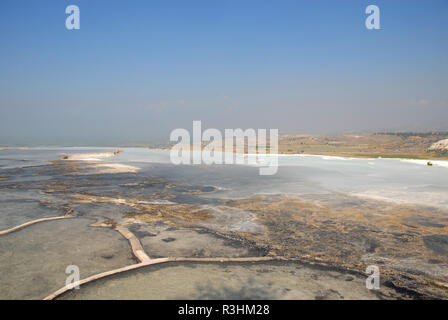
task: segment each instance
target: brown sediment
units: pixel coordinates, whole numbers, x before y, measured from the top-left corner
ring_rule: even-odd
[[[100,220],[90,225],[92,227],[99,227],[114,228],[114,230],[117,226],[119,224],[115,221],[110,219],[105,219],[107,220]]]
[[[230,258],[177,258],[173,257],[152,259],[147,255],[138,239],[124,226],[112,221],[97,222],[94,226],[113,227],[129,241],[133,253],[140,263],[102,273],[82,280],[78,284],[83,284],[115,274],[154,264],[177,261],[214,262],[245,262],[268,261],[276,259],[295,260],[299,257],[302,262],[315,263],[323,266],[336,267],[359,272],[364,272],[366,266],[378,262],[381,266],[381,275],[386,285],[416,297],[439,297],[446,296],[448,292],[448,283],[444,277],[440,278],[408,270],[402,270],[403,266],[407,268],[406,257],[412,257],[424,262],[437,259],[446,264],[446,257],[436,255],[426,248],[421,236],[436,234],[448,234],[447,220],[440,217],[443,212],[418,207],[389,204],[378,206],[378,202],[350,198],[338,199],[303,200],[295,197],[269,195],[233,200],[224,200],[222,204],[255,213],[258,222],[267,227],[266,232],[260,233],[241,232],[223,233],[223,235],[252,241],[256,246],[269,248],[268,257]],[[75,195],[78,202],[102,202],[128,205],[139,212],[126,215],[142,221],[170,221],[182,226],[192,215],[187,211],[195,206],[171,204],[157,204],[131,199]],[[63,287],[45,299],[53,299],[71,288]],[[440,223],[431,225],[424,219]],[[350,199],[351,204],[342,204]],[[184,206],[185,211],[177,211]]]
[[[271,256],[300,257],[304,261],[336,266],[363,272],[368,265],[380,265],[382,278],[395,287],[415,291],[417,296],[448,297],[448,256],[436,252],[424,241],[424,237],[444,236],[448,235],[448,221],[445,211],[433,208],[382,203],[350,197],[337,196],[333,199],[329,196],[324,199],[306,201],[295,197],[269,195],[226,201],[225,205],[239,208],[256,214],[257,222],[267,227],[266,232],[262,234],[240,234],[241,237],[251,240],[259,247],[269,247]]]
[[[77,286],[80,286],[93,281],[113,275],[140,268],[152,265],[160,264],[170,262],[215,262],[219,263],[228,262],[258,262],[265,261],[284,260],[286,259],[275,257],[249,257],[229,258],[225,257],[211,258],[198,258],[176,257],[169,257],[165,258],[151,259],[144,262],[132,265],[127,266],[109,271],[94,275],[79,281],[73,283],[69,286],[65,286],[44,298],[43,300],[52,300],[63,294],[68,291]]]
[[[150,205],[145,205],[139,208],[138,212],[130,212],[126,214],[125,218],[131,218],[137,221],[146,223],[160,221],[169,224],[177,223],[175,224],[190,224],[196,222],[205,220],[209,218],[210,214],[209,210],[200,207],[196,205],[172,204],[154,204]]]
[[[35,220],[29,221],[20,225],[16,226],[12,228],[1,231],[0,230],[0,235],[3,235],[8,234],[26,227],[37,223],[50,221],[68,218],[71,217],[72,209],[68,209],[66,215],[62,216],[43,218]]]
[[[131,219],[141,222],[148,222],[161,221],[167,223],[179,223],[190,224],[199,221],[207,220],[210,216],[210,211],[198,205],[171,203],[173,202],[156,202],[144,201],[136,199],[122,198],[116,198],[101,196],[96,196],[80,194],[75,194],[72,201],[76,203],[110,203],[118,205],[125,205],[136,211],[126,213],[125,217]]]
[[[0,181],[4,181],[9,179],[9,177],[0,177]]]
[[[80,161],[68,161],[56,160],[52,160],[51,162],[50,160],[51,166],[51,168],[55,170],[56,173],[62,176],[72,175],[77,173],[85,169],[85,163],[84,163]],[[60,186],[56,185],[55,184],[55,188],[56,192]],[[35,168],[34,170],[38,172],[41,168]]]
[[[448,235],[448,220],[443,210],[425,207],[403,205],[374,201],[342,195],[319,197],[311,199],[280,195],[261,196],[232,200],[221,200],[224,208],[237,208],[254,214],[254,222],[266,229],[261,232],[245,232],[241,230],[218,230],[216,225],[208,225],[213,231],[227,238],[252,243],[255,247],[268,249],[268,256],[282,256],[288,258],[300,258],[304,261],[364,272],[367,265],[380,264],[383,277],[395,286],[403,288],[413,288],[421,292],[421,296],[447,296],[448,269],[439,271],[448,264],[448,259],[429,249],[423,238],[435,234]],[[125,217],[138,223],[162,222],[171,225],[187,227],[199,226],[214,220],[209,209],[194,205],[171,203],[152,203],[135,199],[126,199],[75,195],[78,202],[104,202],[127,205],[135,211],[128,212]]]

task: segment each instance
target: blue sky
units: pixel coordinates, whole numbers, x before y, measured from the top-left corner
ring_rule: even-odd
[[[278,128],[281,133],[332,133],[422,130],[448,130],[448,0],[328,1],[253,1],[249,0],[129,1],[97,0],[45,1],[1,0],[0,5],[0,144],[115,144],[142,143],[168,139],[170,131],[179,127],[190,129],[193,120],[202,120],[203,127],[230,128]],[[65,7],[71,4],[79,5],[82,29],[69,31],[65,27]],[[366,18],[365,7],[374,3],[381,9],[381,30],[367,30],[364,23]]]

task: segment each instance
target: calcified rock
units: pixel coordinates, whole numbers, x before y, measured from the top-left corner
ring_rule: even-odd
[[[443,139],[445,140],[441,140],[431,145],[431,147],[427,150],[430,151],[440,151],[447,152],[448,150],[448,139]]]
[[[61,158],[59,159],[64,160],[68,160],[89,161],[98,161],[101,159],[113,157],[123,152],[122,150],[118,150],[113,152],[93,153],[89,153],[69,154],[63,154]]]
[[[104,174],[109,173],[107,174],[128,173],[136,173],[138,170],[138,168],[134,166],[127,165],[116,163],[98,163],[100,164],[95,164],[92,166],[98,169],[98,170],[90,172],[80,173],[76,173],[80,175],[85,174],[85,175],[92,174]]]

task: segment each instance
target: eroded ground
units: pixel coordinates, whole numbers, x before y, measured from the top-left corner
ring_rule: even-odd
[[[63,298],[268,298],[276,299],[325,298],[331,299],[418,298],[448,298],[448,216],[446,211],[429,207],[399,205],[335,193],[290,195],[272,194],[229,199],[219,196],[220,189],[206,185],[195,185],[192,181],[165,177],[152,168],[147,171],[104,172],[95,162],[57,160],[45,165],[2,170],[1,177],[10,177],[0,182],[0,196],[2,230],[41,217],[68,217],[57,221],[43,222],[0,236],[0,299],[41,299],[65,285],[65,268],[72,264],[79,265],[82,278],[151,259],[166,257],[222,258],[273,257],[292,261],[243,263],[229,262],[175,262],[117,274],[82,286],[81,290],[64,294]],[[382,289],[376,292],[365,289],[365,267],[376,264],[381,270]],[[144,251],[144,255],[135,255],[138,250]]]

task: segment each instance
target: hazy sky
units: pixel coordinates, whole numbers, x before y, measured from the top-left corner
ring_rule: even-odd
[[[0,0],[0,144],[81,144],[96,145],[151,142],[155,140],[168,140],[171,130],[180,127],[190,129],[194,120],[201,120],[205,128],[278,128],[281,133],[326,133],[425,130],[448,130],[448,0],[367,1],[345,0],[336,1],[228,0],[142,1],[60,0],[46,1]],[[381,11],[381,30],[367,30],[365,26],[365,8],[370,4],[377,4]],[[80,7],[81,30],[67,30],[65,8],[72,3]]]

